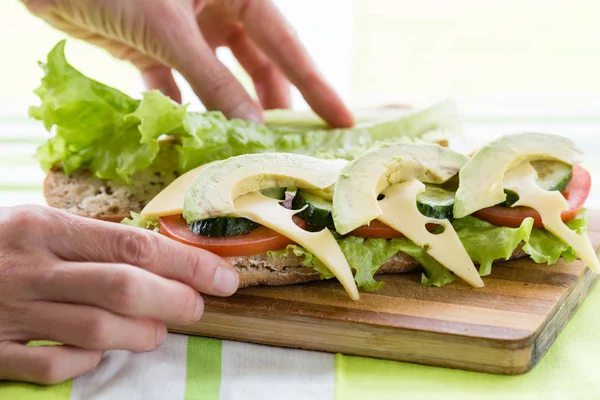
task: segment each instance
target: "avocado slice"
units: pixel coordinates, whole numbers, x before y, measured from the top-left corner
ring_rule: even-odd
[[[311,189],[324,189],[333,185],[341,169],[348,163],[344,160],[326,160],[298,154],[280,153],[265,153],[261,154],[247,154],[214,163],[199,173],[186,192],[184,198],[183,215],[188,223],[215,217],[235,215],[234,199],[246,194],[273,187],[293,187]]]
[[[416,179],[424,183],[441,184],[455,176],[468,160],[466,156],[442,146],[430,144],[419,144],[397,143],[378,148],[366,153],[343,168],[336,182],[333,199],[333,220],[338,233],[345,234],[379,217],[383,213],[376,197],[384,190],[391,185],[412,179]]]
[[[557,135],[537,133],[523,133],[519,134],[506,135],[488,144],[475,153],[459,173],[459,185],[456,195],[454,206],[454,218],[461,218],[471,214],[475,211],[501,203],[506,200],[503,181],[505,173],[511,169],[526,161],[541,160],[555,160],[571,165],[579,164],[583,158],[583,152],[577,148],[570,139]]]

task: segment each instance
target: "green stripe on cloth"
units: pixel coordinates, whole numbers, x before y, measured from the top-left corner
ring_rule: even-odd
[[[455,400],[506,399],[510,398],[527,399],[600,399],[600,382],[597,364],[600,359],[600,344],[599,340],[600,324],[600,287],[596,286],[582,306],[537,366],[527,374],[516,376],[503,376],[441,368],[406,363],[340,355],[336,355],[336,399],[353,400],[372,398],[380,400],[391,399],[432,399]]]
[[[43,185],[41,184],[4,184],[0,183],[0,191],[9,192],[24,192],[39,191],[43,189]]]
[[[44,386],[19,382],[10,382],[4,383],[0,382],[0,399],[13,400],[66,400],[70,399],[73,384],[73,380],[69,380],[60,384],[49,386]],[[48,341],[34,341],[27,344],[33,346],[55,345],[59,343]]]
[[[42,137],[39,138],[35,137],[0,137],[0,144],[36,144],[40,145],[46,141],[46,139]]]
[[[187,353],[187,360],[186,385],[185,400],[218,400],[221,382],[221,369],[222,341],[217,339],[190,336],[188,340]]]
[[[54,386],[42,386],[31,384],[16,382],[4,383],[0,383],[0,399],[13,400],[66,400],[70,399],[73,382],[74,381],[71,380]]]
[[[30,155],[26,155],[8,155],[0,156],[0,167],[33,166],[39,166],[39,162]]]

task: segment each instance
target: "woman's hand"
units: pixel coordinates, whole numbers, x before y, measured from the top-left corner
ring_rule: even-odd
[[[49,384],[60,382],[83,374],[97,365],[104,350],[121,349],[140,352],[154,350],[165,341],[167,333],[164,322],[183,325],[199,320],[203,311],[203,301],[198,292],[227,297],[238,289],[239,278],[235,269],[219,257],[208,252],[178,243],[153,232],[118,224],[77,217],[64,212],[44,207],[26,206],[0,209],[0,378]],[[63,346],[32,347],[24,344],[32,340],[50,340],[60,342]]]
[[[55,27],[73,36],[100,46],[118,58],[129,60],[141,70],[147,86],[151,89],[158,89],[176,101],[182,100],[170,69],[175,69],[183,75],[208,109],[223,111],[228,117],[262,121],[261,109],[215,55],[215,48],[222,46],[229,47],[239,62],[252,78],[263,109],[290,107],[290,81],[298,88],[314,111],[333,126],[342,127],[353,125],[353,118],[337,95],[319,74],[299,40],[270,0],[22,0],[31,12]]]

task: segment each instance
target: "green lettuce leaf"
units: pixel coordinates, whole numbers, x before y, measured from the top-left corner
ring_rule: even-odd
[[[375,280],[374,276],[380,266],[395,254],[401,251],[413,257],[424,267],[425,271],[422,276],[422,284],[429,286],[442,286],[453,281],[454,277],[448,270],[427,254],[423,248],[416,245],[406,238],[396,239],[367,239],[358,237],[349,236],[338,239],[338,243],[350,266],[355,272],[354,278],[358,287],[368,291],[378,290],[384,283]],[[313,268],[320,273],[322,279],[329,279],[335,277],[327,267],[311,253],[296,245],[289,245],[286,249],[279,251],[272,251],[267,254],[271,257],[276,258],[287,255],[290,250],[298,257],[304,257],[302,265]]]
[[[405,237],[400,239],[391,239],[392,242],[397,241],[399,245],[398,251],[400,251],[414,258],[425,270],[421,277],[421,284],[425,286],[433,286],[442,287],[451,282],[455,279],[454,275],[445,267],[428,254],[427,253],[425,248],[417,245]]]
[[[528,242],[524,245],[523,250],[537,263],[546,263],[549,265],[556,263],[561,256],[563,258],[567,264],[577,259],[577,257],[572,248],[567,244],[547,230],[538,228],[533,228]],[[578,233],[585,231],[587,226],[587,216],[584,210],[574,219],[566,223],[567,226]]]
[[[34,118],[41,120],[49,131],[56,127],[55,136],[37,150],[36,156],[42,167],[46,170],[60,160],[67,175],[79,168],[88,167],[100,178],[128,182],[135,171],[141,170],[151,165],[159,151],[158,136],[182,124],[184,111],[174,110],[175,106],[164,103],[169,99],[154,91],[146,93],[141,101],[135,100],[119,91],[86,77],[67,62],[64,52],[65,41],[61,41],[48,55],[47,63],[42,65],[45,72],[41,85],[36,91],[42,102],[40,107],[30,107],[30,115]],[[178,115],[180,121],[175,121]]]
[[[492,264],[495,260],[504,259],[509,259],[514,251],[521,242],[529,240],[533,225],[533,219],[529,218],[525,219],[519,228],[502,227],[496,226],[472,216],[468,216],[460,219],[455,219],[452,223],[464,247],[472,260],[480,264],[479,273],[482,277],[491,274]]]
[[[124,121],[136,124],[141,136],[140,142],[144,143],[155,140],[163,134],[169,133],[179,128],[183,125],[184,119],[186,115],[187,105],[181,106],[174,102],[157,90],[153,90],[148,92],[143,93],[143,98],[137,109],[132,113],[124,116]]]
[[[186,115],[183,124],[185,132],[181,135],[181,144],[177,149],[180,156],[180,167],[185,171],[206,163],[248,153],[258,153],[272,151],[281,151],[275,144],[277,133],[262,125],[237,119],[229,120],[220,112],[211,112],[203,113],[191,112]]]
[[[311,253],[307,251],[303,248],[299,246],[295,245],[289,245],[284,249],[276,251],[268,251],[267,254],[270,257],[275,259],[278,258],[283,257],[288,255],[290,250],[296,257],[303,257],[301,265],[315,269],[320,275],[321,279],[329,279],[334,277],[330,270],[319,260]]]
[[[125,218],[120,222],[126,225],[144,229],[148,229],[157,232],[159,231],[159,225],[158,218],[145,218],[141,216],[141,214],[134,212],[130,212],[130,218]]]
[[[517,228],[495,226],[475,217],[469,216],[464,218],[454,220],[453,225],[460,239],[472,260],[480,264],[479,274],[483,276],[491,274],[492,261],[510,258],[514,251],[520,244],[524,244],[523,249],[536,262],[553,264],[562,256],[568,264],[577,258],[570,247],[546,230],[533,228],[533,219],[528,218]],[[379,289],[384,283],[374,279],[374,275],[381,265],[396,253],[401,252],[414,258],[424,269],[421,279],[421,285],[441,287],[456,280],[454,274],[429,255],[426,250],[406,238],[392,239],[370,239],[348,236],[339,236],[337,241],[350,266],[355,272],[354,278],[358,286],[364,290],[371,291]],[[313,268],[320,273],[323,280],[335,277],[314,255],[297,245],[290,245],[284,250],[268,253],[272,257],[281,257],[292,251],[295,256],[304,257],[302,265]],[[587,219],[583,211],[577,218],[566,224],[578,233],[586,229]]]
[[[57,163],[61,163],[66,174],[80,168],[89,168],[97,177],[122,182],[130,182],[133,174],[152,165],[159,151],[158,139],[165,134],[178,137],[178,164],[182,173],[205,163],[247,153],[276,152],[300,153],[326,158],[353,158],[376,145],[397,141],[416,141],[433,132],[458,132],[460,118],[453,102],[447,101],[423,110],[398,114],[391,119],[371,120],[348,129],[329,129],[312,124],[300,129],[283,125],[263,125],[234,119],[229,121],[219,112],[196,113],[187,111],[187,105],[178,105],[158,91],[145,92],[141,100],[136,100],[115,89],[88,78],[68,63],[64,53],[65,41],[61,41],[49,52],[46,64],[41,64],[45,73],[40,86],[35,92],[41,100],[41,105],[30,108],[30,116],[43,122],[48,131],[54,131],[55,136],[37,149],[36,157],[43,169],[47,170]]]

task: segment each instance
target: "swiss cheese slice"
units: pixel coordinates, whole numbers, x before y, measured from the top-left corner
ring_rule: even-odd
[[[481,288],[484,284],[478,272],[450,222],[445,219],[435,219],[424,216],[417,208],[417,195],[425,190],[425,185],[418,180],[414,179],[390,186],[382,193],[385,197],[378,202],[383,212],[377,219],[400,232],[416,244],[427,248],[427,253],[455,274],[473,286]],[[429,223],[444,226],[444,233],[434,234],[428,231],[426,227]]]
[[[149,202],[141,212],[141,216],[145,218],[158,217],[182,214],[183,210],[184,198],[186,192],[197,176],[212,163],[208,163],[200,166],[187,172],[176,179]]]
[[[504,188],[516,192],[520,199],[512,206],[525,206],[533,208],[540,214],[544,228],[570,245],[578,257],[591,269],[596,273],[600,273],[600,263],[586,232],[578,234],[565,225],[561,218],[562,212],[568,209],[568,203],[561,193],[557,191],[546,191],[537,185],[537,172],[529,162],[525,162],[505,173]]]
[[[332,233],[327,228],[317,232],[308,232],[297,226],[292,220],[292,216],[301,210],[293,211],[280,206],[280,200],[269,198],[257,191],[237,198],[234,202],[235,214],[265,226],[293,240],[317,257],[338,279],[353,300],[358,300],[360,296],[349,265]]]

